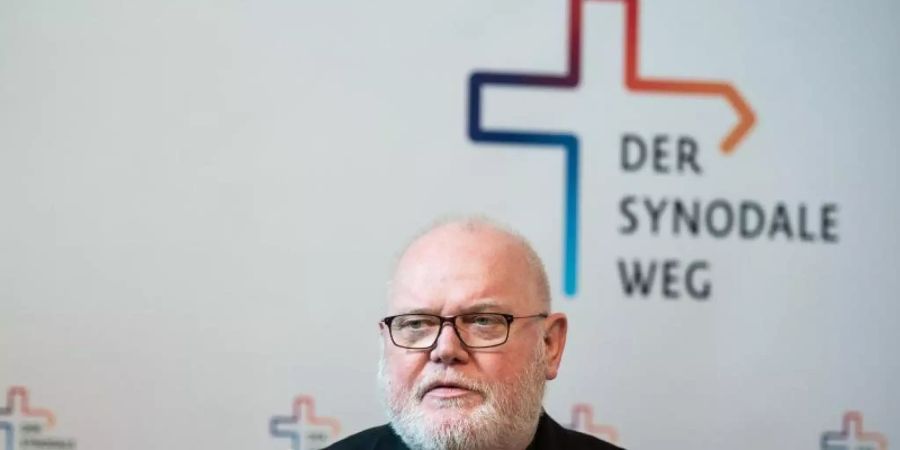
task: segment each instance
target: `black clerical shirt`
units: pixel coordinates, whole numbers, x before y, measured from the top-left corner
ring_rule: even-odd
[[[586,434],[564,428],[546,414],[542,412],[534,439],[526,450],[622,450],[617,447]],[[389,425],[381,425],[355,434],[329,446],[324,450],[410,450]]]

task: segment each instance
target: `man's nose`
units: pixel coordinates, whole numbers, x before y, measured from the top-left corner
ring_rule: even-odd
[[[436,342],[430,353],[431,361],[444,364],[455,364],[467,362],[469,358],[469,354],[465,346],[464,346],[451,323],[443,323]]]

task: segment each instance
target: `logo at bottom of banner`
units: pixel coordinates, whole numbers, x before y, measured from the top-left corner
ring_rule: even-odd
[[[334,442],[340,434],[340,422],[333,418],[317,416],[315,412],[315,401],[311,396],[299,395],[293,402],[291,416],[275,416],[270,419],[269,428],[272,437],[290,440],[290,450],[319,450]]]
[[[22,386],[13,386],[7,390],[5,407],[0,408],[0,450],[37,450],[52,449],[71,450],[76,449],[76,443],[74,439],[54,436],[51,432],[56,425],[56,417],[50,409],[31,406],[28,389]]]
[[[821,450],[888,450],[888,442],[885,436],[879,432],[865,431],[863,425],[863,417],[861,412],[857,411],[848,411],[843,415],[842,427],[842,431],[829,431],[822,434],[821,439]]]
[[[617,445],[621,445],[620,436],[619,431],[614,427],[609,425],[594,423],[594,412],[591,405],[582,403],[583,404],[575,404],[572,408],[572,421],[569,427],[570,429],[594,436],[607,442]]]

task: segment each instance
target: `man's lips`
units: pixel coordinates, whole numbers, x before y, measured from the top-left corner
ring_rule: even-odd
[[[460,384],[450,382],[448,383],[441,383],[439,382],[428,385],[424,391],[423,397],[425,396],[429,396],[441,398],[452,398],[462,396],[476,392]]]
[[[437,387],[433,388],[426,393],[426,396],[430,396],[444,398],[450,398],[462,396],[473,392],[467,389],[458,387],[447,386],[445,387]]]

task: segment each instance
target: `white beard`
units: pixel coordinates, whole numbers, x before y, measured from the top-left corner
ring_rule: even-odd
[[[411,390],[393,386],[386,372],[386,362],[383,355],[379,364],[379,384],[383,392],[386,411],[393,429],[412,450],[493,450],[509,448],[524,449],[532,439],[541,413],[545,382],[546,351],[542,343],[537,345],[525,370],[510,384],[485,382],[466,378],[451,370],[426,373]],[[430,420],[426,415],[421,404],[425,386],[434,381],[452,381],[482,395],[484,402],[471,411],[462,411],[441,421]],[[466,399],[441,399],[441,408],[454,409],[464,406]]]

